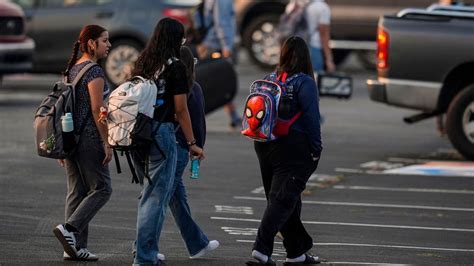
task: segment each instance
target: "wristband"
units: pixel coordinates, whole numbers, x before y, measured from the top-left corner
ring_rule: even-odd
[[[192,140],[187,142],[187,145],[190,147],[196,144],[196,139],[194,139]]]

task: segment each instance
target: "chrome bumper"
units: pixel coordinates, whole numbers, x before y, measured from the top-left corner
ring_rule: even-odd
[[[430,112],[436,109],[440,92],[442,87],[442,83],[405,80],[380,78],[377,80],[367,80],[367,87],[371,100],[384,103],[391,105]]]

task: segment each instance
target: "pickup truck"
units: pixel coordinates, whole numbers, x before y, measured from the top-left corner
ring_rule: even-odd
[[[410,7],[425,8],[439,0],[326,0],[331,9],[331,46],[333,50],[334,58],[336,64],[342,63],[349,53],[356,52],[358,58],[362,64],[368,68],[373,68],[375,64],[375,58],[377,21],[382,14],[394,14],[402,9]],[[239,36],[241,37],[241,43],[245,48],[254,62],[265,68],[274,67],[278,61],[280,49],[276,31],[280,16],[284,11],[289,0],[235,0],[236,17]],[[464,4],[474,4],[474,0],[464,0]]]
[[[370,98],[374,101],[411,109],[420,110],[419,114],[403,119],[408,123],[412,123],[428,118],[441,115],[446,113],[446,133],[453,146],[467,159],[474,160],[474,54],[473,50],[474,40],[474,7],[433,5],[427,9],[409,9],[403,10],[396,15],[385,15],[379,20],[377,41],[378,45],[377,56],[378,80],[367,80]]]

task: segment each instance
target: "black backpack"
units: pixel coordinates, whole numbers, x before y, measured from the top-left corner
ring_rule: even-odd
[[[98,63],[91,62],[84,66],[72,82],[68,82],[67,76],[65,76],[59,81],[55,83],[52,91],[41,103],[36,112],[34,119],[35,138],[37,151],[39,156],[56,159],[64,159],[74,151],[74,146],[78,143],[80,135],[85,127],[85,122],[79,130],[74,130],[72,144],[66,145],[63,135],[61,119],[66,113],[74,114],[75,98],[75,88],[86,72]],[[69,145],[68,149],[64,148]]]

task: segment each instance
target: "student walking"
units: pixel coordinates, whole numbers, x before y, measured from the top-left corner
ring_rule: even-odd
[[[331,49],[329,45],[330,39],[330,24],[331,12],[329,7],[325,0],[311,0],[305,9],[309,33],[309,38],[308,42],[310,47],[310,52],[313,69],[313,71],[319,74],[325,70],[328,72],[334,72],[336,69],[333,59]]]
[[[175,117],[183,132],[190,153],[200,159],[204,159],[204,151],[196,145],[197,141],[194,137],[187,105],[187,95],[190,89],[187,81],[185,65],[178,59],[181,45],[185,42],[183,25],[174,19],[164,18],[157,23],[153,35],[148,42],[144,50],[136,61],[132,76],[141,76],[147,79],[154,79],[159,88],[159,92],[165,94],[157,103],[153,119],[154,145],[150,146],[149,165],[149,173],[151,182],[145,182],[138,207],[136,245],[136,254],[133,265],[159,265],[158,250],[160,235],[165,216],[166,208],[169,203],[172,192],[176,170],[177,152],[174,125]],[[139,175],[143,176],[145,171],[145,162],[135,155],[133,159]]]
[[[219,242],[215,239],[210,241],[191,216],[191,211],[187,201],[186,190],[182,179],[184,172],[189,160],[189,148],[186,142],[185,136],[180,126],[176,125],[177,129],[176,133],[177,147],[177,163],[171,199],[169,205],[175,220],[186,246],[191,259],[198,258],[215,249],[219,246]],[[181,60],[186,67],[187,73],[187,84],[190,89],[187,102],[192,124],[192,127],[197,146],[203,148],[205,143],[206,135],[206,125],[204,109],[204,96],[200,85],[194,81],[194,68],[196,59],[194,58],[191,50],[187,47],[183,46],[181,49]]]
[[[67,176],[67,194],[65,208],[65,223],[55,226],[54,233],[63,246],[64,250],[63,256],[65,260],[84,260],[91,261],[98,260],[98,257],[87,250],[88,238],[88,224],[99,210],[106,204],[112,194],[111,182],[108,165],[112,157],[112,151],[107,143],[107,125],[101,121],[101,107],[105,107],[104,100],[109,95],[109,89],[105,80],[104,70],[95,62],[107,56],[111,46],[108,32],[103,28],[97,25],[87,25],[81,31],[78,39],[74,45],[73,52],[64,74],[70,82],[79,75],[83,75],[75,89],[75,101],[73,122],[75,131],[80,134],[80,139],[73,154],[64,160],[59,160],[59,164],[65,168]],[[80,71],[86,67],[90,67],[84,74]]]
[[[267,203],[263,217],[260,224],[251,255],[262,265],[276,265],[271,258],[275,235],[280,231],[284,239],[283,244],[288,254],[284,265],[313,264],[319,263],[319,258],[308,253],[313,245],[313,240],[304,228],[300,217],[302,205],[301,196],[310,175],[316,170],[322,149],[320,128],[319,95],[314,79],[309,52],[305,41],[299,37],[290,37],[283,43],[279,64],[275,73],[271,75],[283,82],[287,81],[286,88],[292,88],[293,98],[287,103],[290,111],[287,117],[293,117],[300,112],[299,118],[291,125],[288,135],[282,136],[275,140],[266,142],[254,141],[254,146],[259,162]]]

